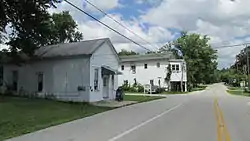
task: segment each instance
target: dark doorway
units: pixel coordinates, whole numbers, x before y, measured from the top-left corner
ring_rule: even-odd
[[[43,90],[43,81],[44,77],[43,73],[38,73],[38,92],[42,92]]]

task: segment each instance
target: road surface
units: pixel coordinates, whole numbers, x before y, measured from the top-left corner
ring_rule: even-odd
[[[250,98],[230,95],[226,93],[226,87],[221,84],[216,84],[209,87],[206,91],[190,95],[170,96],[168,98],[130,106],[110,111],[93,116],[57,126],[19,137],[10,140],[13,141],[250,141]]]

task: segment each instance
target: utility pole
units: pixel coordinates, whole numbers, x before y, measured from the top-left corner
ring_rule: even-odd
[[[182,62],[181,65],[181,92],[183,92],[183,71],[184,69],[183,68],[184,62]]]

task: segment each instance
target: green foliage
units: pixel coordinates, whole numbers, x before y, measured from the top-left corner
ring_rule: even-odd
[[[50,23],[47,21],[50,21],[50,16],[47,10],[49,7],[49,0],[38,1],[34,0],[23,1],[11,0],[1,0],[0,4],[1,6],[1,22],[0,27],[1,33],[5,33],[5,29],[7,25],[10,25],[11,33],[9,36],[9,41],[7,44],[11,46],[11,50],[14,52],[21,50],[31,56],[36,48],[36,47],[45,45],[49,43],[50,43],[51,33],[52,33],[50,29]],[[2,41],[4,38],[1,38]]]
[[[247,46],[247,47],[241,50],[239,54],[236,55],[236,60],[235,64],[230,67],[232,69],[234,69],[238,72],[236,73],[244,74],[248,74],[247,65],[247,58],[249,58],[250,60],[250,46]],[[250,65],[249,63],[248,65]]]
[[[68,11],[64,11],[61,13],[55,13],[52,15],[53,23],[51,23],[51,28],[53,32],[53,35],[54,39],[52,39],[52,43],[55,44],[60,43],[71,42],[75,42],[79,41],[83,39],[83,34],[78,31],[76,31],[77,27],[77,25],[75,21],[74,21],[72,17],[69,13]]]
[[[230,68],[232,69],[228,68],[230,69],[224,69],[220,70],[220,78],[221,82],[223,82],[231,86],[238,87],[240,86],[240,82],[248,80],[247,79],[247,75],[243,74],[242,74],[238,71],[234,69]]]
[[[127,92],[131,92],[131,93],[135,92],[136,94],[138,92],[143,93],[144,92],[144,88],[143,85],[142,85],[138,83],[135,85],[134,83],[132,86],[129,84],[124,84],[122,87],[123,91]]]
[[[167,68],[167,73],[165,78],[165,82],[168,83],[170,82],[172,71],[170,63]]]
[[[137,53],[131,50],[132,51],[128,51],[124,49],[123,49],[117,54],[120,56],[125,56],[134,55],[138,55],[140,53]]]
[[[44,0],[40,1],[34,0],[0,0],[0,43],[4,43],[10,46],[11,56],[17,60],[20,60],[20,58],[15,58],[18,53],[23,52],[29,56],[33,56],[35,49],[43,46],[65,42],[71,42],[78,41],[82,39],[82,33],[75,31],[76,27],[76,24],[68,12],[50,15],[48,11],[50,4],[49,4],[51,0]],[[6,35],[6,26],[10,31],[10,35]],[[53,1],[56,2],[56,0]]]

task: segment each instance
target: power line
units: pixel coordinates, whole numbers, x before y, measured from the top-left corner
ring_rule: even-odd
[[[127,27],[123,24],[118,21],[103,10],[98,7],[92,3],[88,0],[85,0],[86,2],[98,10],[106,16],[113,20],[113,21],[121,26],[134,35],[138,37],[144,41],[149,44],[153,47],[156,47],[158,50],[159,48],[159,47],[155,45],[156,46],[152,45],[154,44],[146,40],[142,37]]]
[[[221,46],[213,47],[213,49],[216,49],[227,48],[239,46],[243,46],[249,44],[250,44],[248,41],[247,43],[243,43],[239,44],[229,45]]]
[[[77,9],[81,12],[90,17],[96,21],[103,25],[114,32],[130,41],[136,45],[148,51],[152,51],[151,50],[144,46],[140,44],[135,41],[124,35],[118,31],[114,29],[108,25],[101,21],[96,18],[90,14],[83,10],[67,0],[63,0],[73,7]],[[131,30],[125,26],[124,25],[120,23],[112,17],[110,16],[102,10],[100,9],[96,6],[91,3],[87,0],[84,0],[96,8],[100,11],[101,11],[118,23],[118,24],[122,26],[128,30]],[[213,49],[229,48],[230,47],[240,46],[248,44],[250,44],[250,43],[243,43],[241,44],[229,45],[221,46],[213,47]],[[137,34],[132,31],[132,33],[133,33],[138,36]],[[143,40],[145,40],[144,38]],[[159,56],[161,56],[160,54]]]
[[[101,21],[96,18],[83,10],[67,0],[63,0],[73,7],[77,9],[86,15],[90,17],[96,21],[103,25],[114,32],[125,38],[138,46],[148,51],[152,51],[151,50],[143,46],[135,41],[124,35],[118,31],[114,29],[108,25]]]

